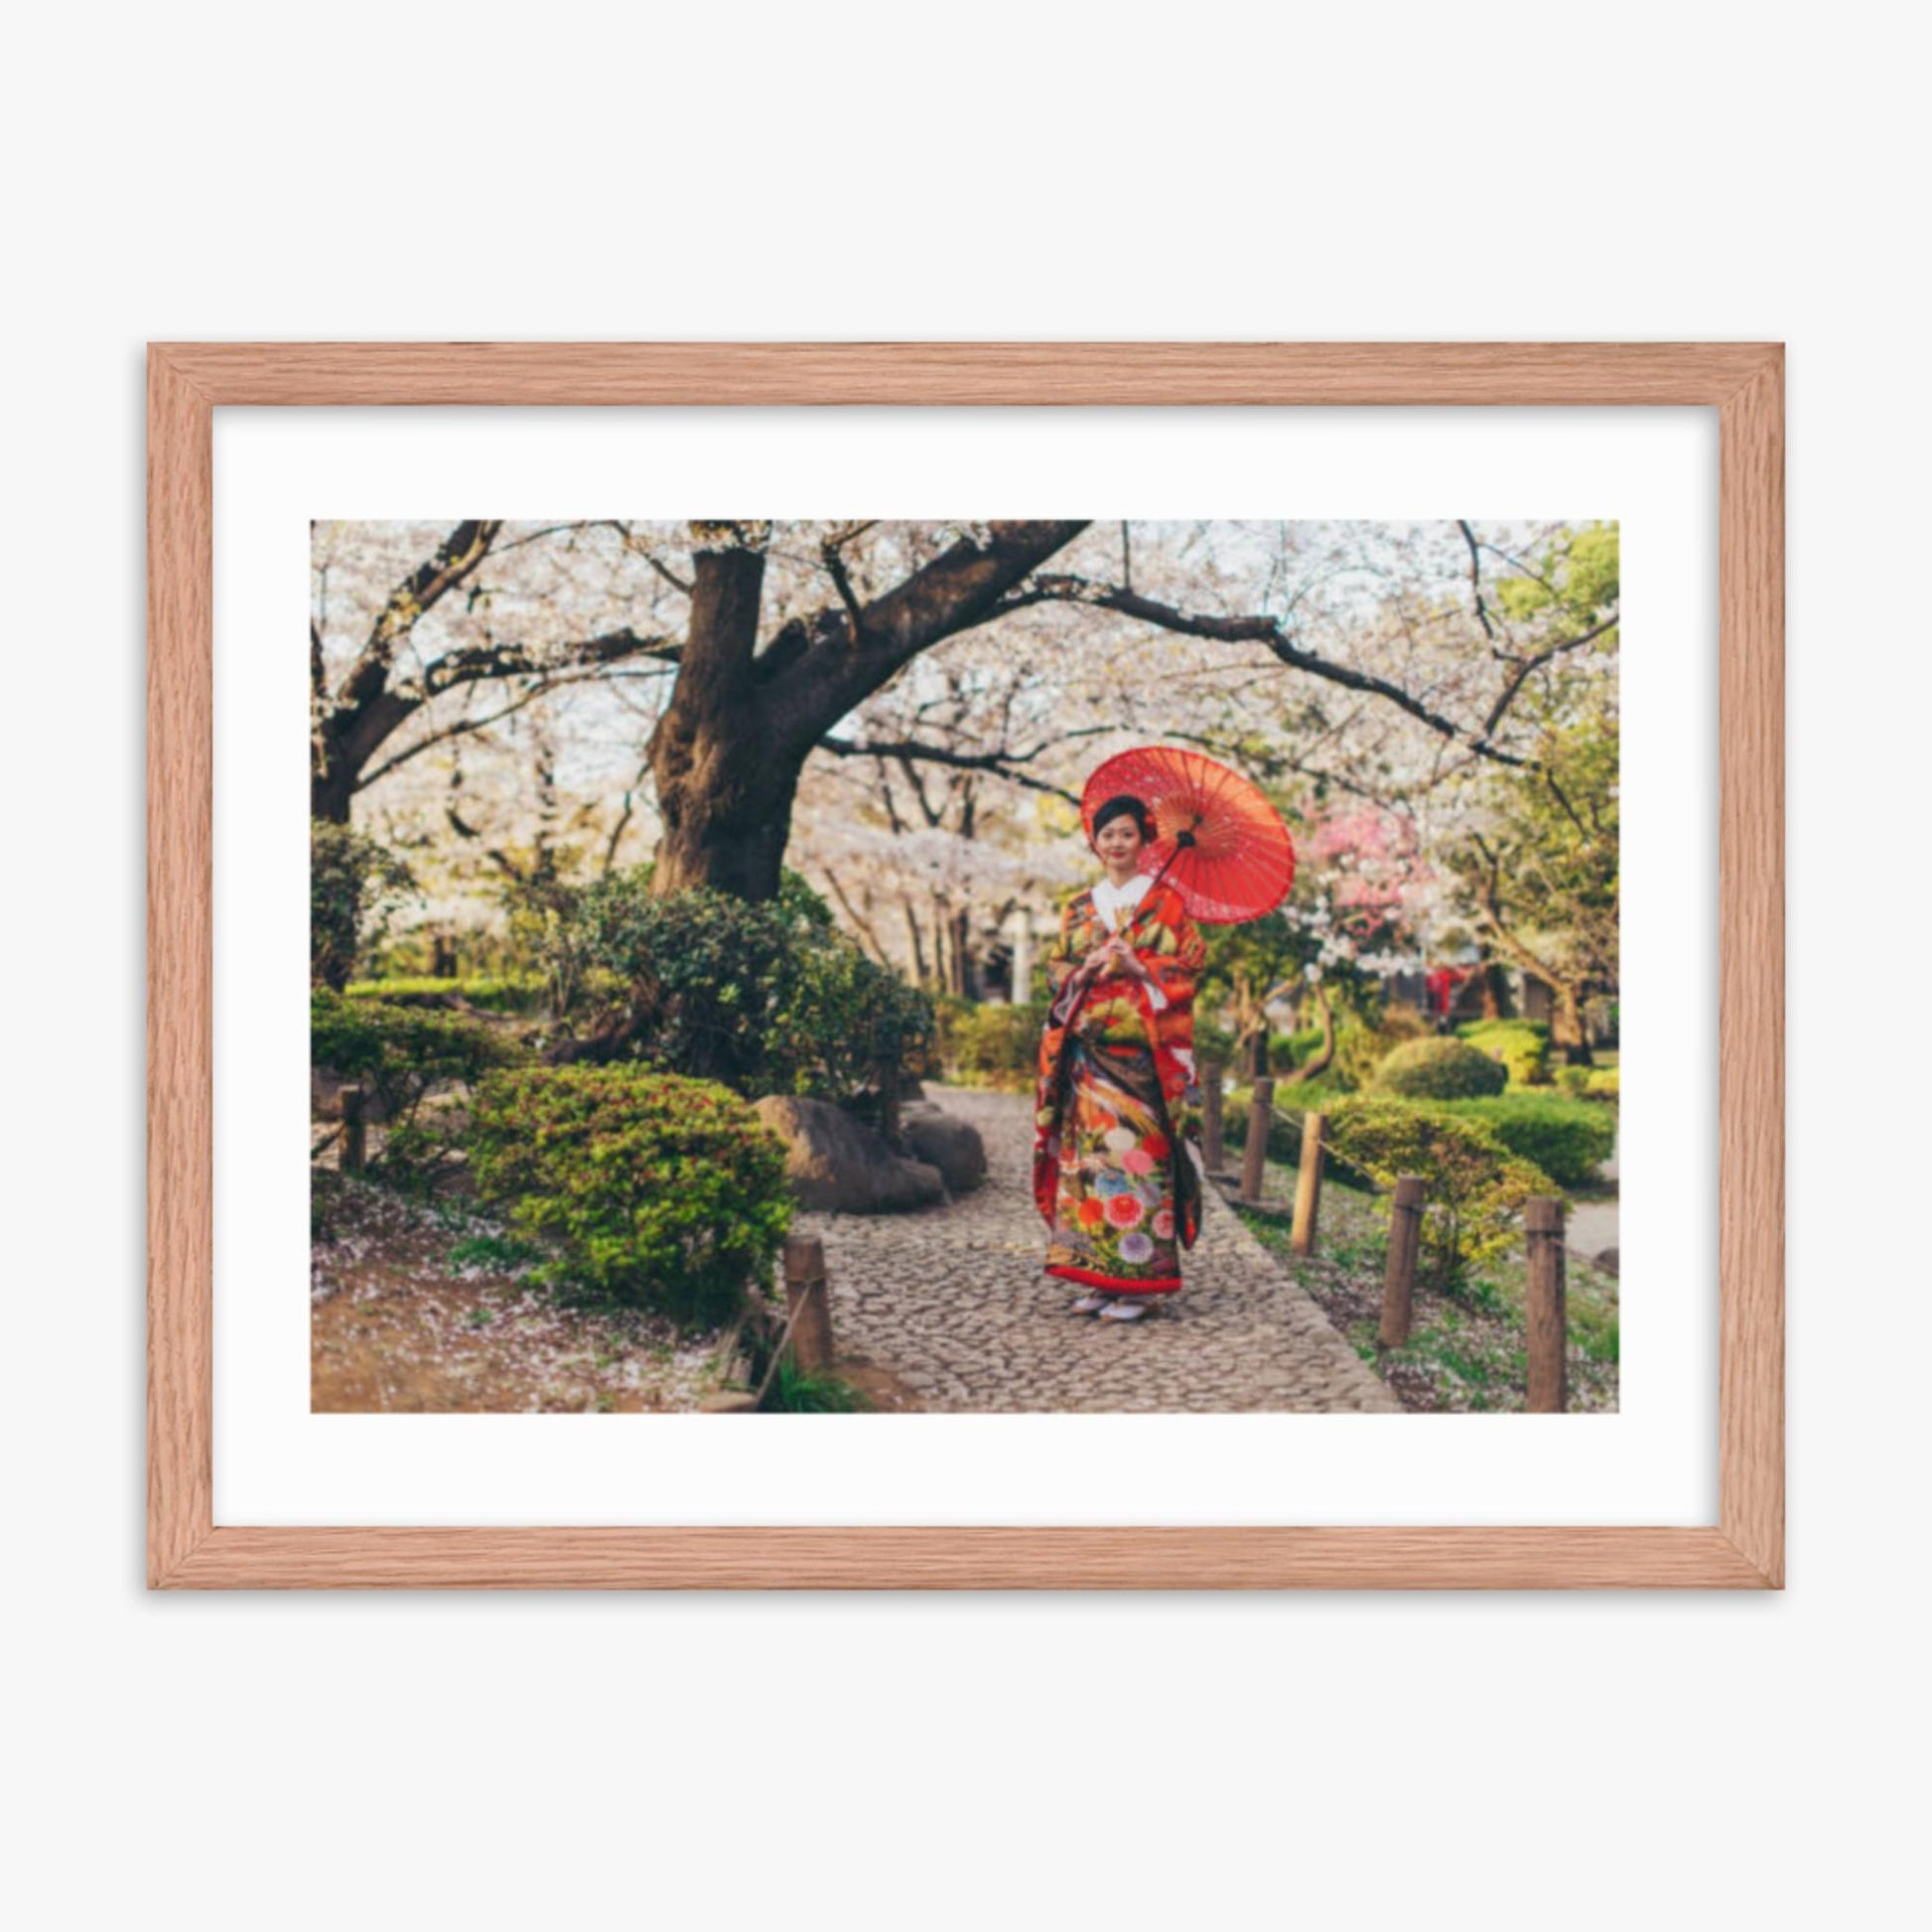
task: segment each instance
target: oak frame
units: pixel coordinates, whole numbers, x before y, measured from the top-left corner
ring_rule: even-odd
[[[148,1585],[156,1588],[459,1587],[1782,1588],[1784,1581],[1783,346],[1778,344],[150,344],[148,364],[149,595],[149,982]],[[1720,416],[1720,1509],[1717,1523],[1700,1527],[266,1528],[215,1525],[212,1512],[211,940],[212,410],[221,405],[1483,405],[1713,406]]]

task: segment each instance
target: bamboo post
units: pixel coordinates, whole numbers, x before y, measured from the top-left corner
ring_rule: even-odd
[[[784,1251],[784,1270],[787,1305],[791,1322],[788,1350],[798,1370],[813,1374],[830,1368],[835,1360],[822,1241],[814,1237],[786,1236]]]
[[[1263,1190],[1274,1087],[1273,1078],[1263,1077],[1256,1081],[1251,1100],[1244,1153],[1241,1189],[1241,1201],[1253,1205],[1260,1205]]]
[[[1527,1326],[1527,1408],[1534,1413],[1561,1413],[1566,1407],[1567,1326],[1563,1200],[1551,1197],[1532,1197],[1524,1206],[1528,1242]]]
[[[358,1173],[364,1172],[366,1161],[366,1128],[364,1110],[364,1089],[358,1084],[345,1084],[339,1090],[343,1125],[343,1149],[340,1166],[344,1173]]]
[[[1394,1194],[1384,1291],[1377,1341],[1385,1348],[1406,1345],[1411,1333],[1414,1290],[1418,1266],[1425,1193],[1424,1181],[1416,1175],[1399,1176]]]
[[[1224,1168],[1222,1067],[1218,1060],[1208,1060],[1201,1063],[1199,1070],[1202,1098],[1202,1119],[1203,1163],[1209,1175],[1221,1173]]]
[[[1312,1254],[1315,1243],[1320,1189],[1325,1150],[1326,1114],[1311,1111],[1304,1117],[1291,1242],[1292,1253],[1304,1256]]]

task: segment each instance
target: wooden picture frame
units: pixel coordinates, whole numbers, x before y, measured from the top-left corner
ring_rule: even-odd
[[[1783,1584],[1783,345],[1774,344],[496,344],[441,345],[152,344],[149,353],[149,1584],[162,1588],[336,1587],[1769,1587]],[[1719,414],[1721,463],[1720,1161],[1720,1499],[1717,1521],[1699,1527],[267,1528],[213,1522],[211,1003],[212,411],[219,406],[475,405],[1494,405],[1714,408]]]

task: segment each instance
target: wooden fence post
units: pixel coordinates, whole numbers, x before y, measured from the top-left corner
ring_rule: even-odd
[[[1527,1408],[1532,1413],[1560,1413],[1565,1409],[1567,1336],[1564,1201],[1555,1197],[1533,1197],[1525,1203],[1525,1218],[1528,1240],[1527,1323]]]
[[[1307,1256],[1313,1252],[1316,1236],[1319,1198],[1325,1151],[1326,1114],[1310,1111],[1303,1119],[1291,1247],[1293,1254]]]
[[[345,1084],[339,1090],[343,1127],[343,1147],[340,1166],[343,1173],[359,1173],[364,1171],[366,1162],[366,1128],[364,1110],[364,1089],[358,1084]]]
[[[835,1360],[822,1241],[814,1237],[786,1236],[784,1250],[785,1291],[791,1323],[788,1350],[796,1367],[805,1374],[828,1370]]]
[[[1222,1067],[1219,1061],[1210,1059],[1200,1063],[1199,1074],[1202,1096],[1202,1121],[1203,1163],[1206,1173],[1211,1175],[1221,1173],[1224,1165]]]
[[[1399,1176],[1394,1193],[1384,1292],[1377,1341],[1386,1348],[1406,1345],[1411,1333],[1414,1288],[1417,1274],[1426,1185],[1418,1175]]]
[[[1241,1199],[1248,1204],[1259,1204],[1262,1200],[1274,1088],[1273,1078],[1264,1077],[1255,1081],[1250,1106],[1242,1173]]]

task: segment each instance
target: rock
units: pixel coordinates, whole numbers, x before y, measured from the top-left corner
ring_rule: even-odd
[[[787,1144],[786,1176],[794,1196],[807,1209],[859,1213],[893,1212],[941,1203],[946,1199],[945,1181],[938,1168],[895,1155],[878,1133],[827,1101],[768,1095],[755,1104],[756,1114]]]
[[[1594,1265],[1605,1272],[1615,1275],[1619,1273],[1619,1250],[1615,1247],[1609,1247],[1599,1252],[1594,1258]]]
[[[989,1170],[982,1137],[975,1127],[926,1103],[901,1116],[901,1129],[917,1160],[939,1170],[950,1193],[956,1197],[982,1185]]]

